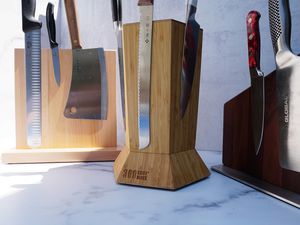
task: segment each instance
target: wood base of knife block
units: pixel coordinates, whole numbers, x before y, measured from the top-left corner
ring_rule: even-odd
[[[266,99],[265,106],[265,121],[264,136],[261,148],[258,157],[255,153],[252,135],[251,118],[250,89],[246,90],[225,104],[224,109],[224,126],[223,149],[223,165],[232,169],[239,171],[275,186],[295,193],[300,194],[300,178],[300,173],[284,169],[280,167],[279,158],[279,137],[278,116],[276,110],[276,72],[273,72],[266,77],[265,84]],[[300,206],[300,195],[298,196],[298,203]]]
[[[183,44],[185,24],[172,20],[154,21],[153,26],[152,60],[151,77],[151,113],[150,144],[145,150],[139,150],[138,125],[138,57],[139,33],[139,24],[128,24],[123,27],[124,58],[125,70],[126,132],[126,146],[119,156],[116,160],[114,166],[115,178],[118,183],[174,190],[208,177],[210,173],[206,166],[196,151],[195,146],[199,92],[202,46],[202,30],[200,31],[199,40],[199,44],[195,74],[190,101],[188,105],[187,110],[182,119],[179,114],[179,106],[181,78],[180,79],[183,50]]]
[[[16,111],[16,149],[5,152],[2,156],[2,160],[6,163],[49,162],[91,161],[101,161],[114,160],[120,151],[117,147],[116,126],[116,55],[115,51],[105,51],[108,87],[108,115],[107,120],[80,120],[68,119],[64,117],[64,110],[68,96],[71,83],[72,73],[72,50],[60,50],[61,76],[61,83],[60,87],[57,86],[54,77],[51,49],[42,49],[42,147],[32,150],[27,146],[26,139],[26,87],[24,57],[24,49],[15,49],[15,89]]]

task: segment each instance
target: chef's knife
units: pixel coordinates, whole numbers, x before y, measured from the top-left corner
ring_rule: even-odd
[[[60,68],[59,51],[58,44],[56,41],[56,29],[54,15],[54,6],[52,3],[48,3],[46,12],[46,16],[47,28],[50,44],[50,45],[52,52],[52,57],[54,70],[54,74],[55,80],[58,86],[60,86]]]
[[[299,57],[291,52],[290,41],[291,19],[289,1],[287,0],[269,0],[269,11],[271,34],[275,56],[276,66],[277,66],[276,75],[277,108],[279,128],[279,139],[280,161],[281,167],[298,172],[300,172],[300,106],[300,57]]]
[[[107,119],[108,101],[108,97],[107,76],[106,72],[104,52],[103,48],[93,49],[82,49],[80,42],[75,3],[75,0],[65,0],[65,5],[72,47],[73,62],[73,66],[71,86],[68,99],[64,113],[65,117],[72,119],[91,119],[103,120]]]
[[[111,0],[112,12],[112,18],[114,26],[115,34],[117,39],[118,51],[119,72],[120,82],[121,101],[122,111],[124,126],[124,127],[126,131],[125,114],[125,99],[124,78],[124,70],[123,53],[122,32],[123,28],[122,23],[122,0]]]
[[[250,11],[247,17],[247,32],[248,46],[249,66],[251,82],[251,109],[252,133],[255,150],[256,155],[258,155],[262,143],[263,137],[264,126],[265,104],[265,98],[264,75],[260,68],[260,45],[261,47],[260,39],[259,20],[261,16],[259,12],[255,11]]]
[[[152,34],[153,12],[153,0],[139,0],[138,4],[140,11],[140,20],[139,43],[139,48],[138,77],[138,117],[139,139],[139,149],[142,150],[148,147],[150,143],[150,100],[151,92],[150,94],[151,72],[151,67],[152,45]]]
[[[36,4],[36,0],[22,0],[22,27],[25,34],[25,53],[26,75],[26,119],[27,141],[27,145],[30,147],[39,147],[42,142],[41,107],[41,40],[41,30],[42,24],[34,18],[35,14]]]
[[[181,76],[181,82],[180,105],[180,116],[183,117],[187,108],[191,93],[192,86],[194,78],[195,69],[197,56],[198,46],[198,42],[200,26],[195,20],[195,15],[196,13],[198,0],[191,0],[187,2],[187,14],[186,18],[187,18],[185,30],[184,41],[184,46],[182,67]]]

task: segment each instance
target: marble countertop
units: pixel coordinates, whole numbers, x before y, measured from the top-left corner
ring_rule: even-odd
[[[115,184],[111,162],[104,163],[48,164],[20,165],[6,165],[0,164],[0,225],[114,225],[118,224],[125,225],[143,225],[150,224],[173,225],[221,225],[244,225],[248,224],[263,225],[277,224],[298,225],[300,220],[300,210],[250,188],[212,171],[211,177],[195,184],[174,192],[170,191],[143,188]],[[209,167],[221,163],[221,152],[214,152],[200,151],[200,154]]]

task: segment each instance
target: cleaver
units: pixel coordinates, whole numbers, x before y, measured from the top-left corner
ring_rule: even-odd
[[[291,51],[290,42],[291,23],[290,6],[288,0],[269,0],[269,7],[270,29],[275,57],[276,69],[276,91],[277,99],[276,108],[278,116],[279,134],[279,154],[281,167],[290,170],[297,172],[300,172],[300,95],[300,57],[296,55]]]
[[[73,64],[72,67],[72,80],[69,95],[64,113],[65,118],[76,119],[105,120],[107,119],[108,100],[108,92],[106,70],[104,52],[103,48],[87,49],[82,49],[80,42],[76,11],[75,0],[65,0],[65,6],[72,47]]]

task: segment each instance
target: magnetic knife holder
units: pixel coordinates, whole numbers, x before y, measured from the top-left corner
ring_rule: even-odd
[[[199,40],[199,44],[195,74],[190,101],[184,116],[181,120],[179,113],[182,55],[183,57],[183,47],[185,24],[172,20],[153,21],[152,63],[151,70],[151,99],[150,116],[151,124],[150,131],[151,135],[150,140],[150,145],[145,149],[139,151],[138,122],[138,59],[139,37],[139,23],[123,25],[123,32],[124,60],[125,68],[125,96],[126,118],[126,145],[116,160],[114,166],[115,178],[118,183],[125,184],[174,190],[208,177],[210,173],[203,161],[195,149],[199,93],[201,60],[202,48],[202,30],[200,30]]]
[[[212,169],[224,175],[232,178],[267,194],[300,208],[300,173],[281,168],[279,161],[279,134],[278,117],[276,109],[276,72],[274,71],[265,78],[265,121],[264,136],[261,148],[258,157],[255,153],[252,135],[251,118],[250,89],[246,90],[225,104],[224,109],[224,125],[223,148],[223,165],[213,167]]]
[[[5,163],[28,163],[51,162],[103,161],[108,161],[115,160],[120,151],[117,147],[116,124],[116,51],[105,51],[105,56],[108,84],[108,116],[107,120],[82,120],[68,119],[64,117],[64,111],[70,88],[72,76],[72,50],[60,50],[61,68],[61,87],[57,86],[54,78],[51,51],[50,49],[42,49],[42,70],[41,68],[42,83],[41,87],[42,91],[42,146],[37,149],[31,149],[27,146],[26,139],[26,97],[24,49],[15,49],[15,93],[16,115],[16,149],[12,149],[2,154],[2,161]]]

